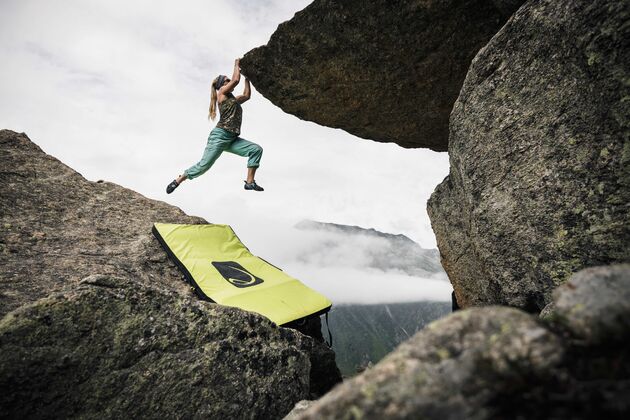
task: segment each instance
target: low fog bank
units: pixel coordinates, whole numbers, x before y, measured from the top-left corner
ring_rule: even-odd
[[[297,278],[310,287],[324,294],[336,304],[368,304],[425,301],[450,301],[452,289],[445,273],[440,267],[438,252],[423,249],[406,237],[406,245],[391,239],[393,235],[371,234],[364,229],[351,227],[345,231],[330,229],[330,225],[319,228],[296,228],[297,221],[270,222],[255,226],[233,226],[237,234],[252,252],[284,270],[288,274]],[[410,246],[417,250],[418,256],[410,255]]]
[[[370,304],[427,301],[447,301],[451,299],[452,286],[442,279],[438,279],[414,277],[393,272],[386,272],[374,269],[363,269],[351,267],[334,267],[326,268],[296,263],[283,265],[284,271],[297,278],[310,287],[324,294],[336,304]]]

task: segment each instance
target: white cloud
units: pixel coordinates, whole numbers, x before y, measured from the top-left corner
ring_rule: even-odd
[[[450,301],[452,289],[450,283],[438,279],[411,277],[407,275],[385,272],[373,269],[357,269],[346,267],[320,267],[303,264],[295,263],[282,267],[289,275],[294,276],[310,287],[327,296],[335,305],[342,304],[366,304],[425,301]]]
[[[234,227],[237,234],[253,254],[260,256],[329,298],[334,304],[351,303],[375,303],[408,302],[426,300],[449,301],[451,296],[452,288],[444,272],[428,275],[424,277],[412,276],[404,272],[405,267],[391,268],[374,267],[375,260],[374,254],[391,246],[391,242],[383,238],[360,235],[350,235],[320,230],[302,230],[291,228],[291,221],[261,218],[261,226],[244,225],[242,230]]]

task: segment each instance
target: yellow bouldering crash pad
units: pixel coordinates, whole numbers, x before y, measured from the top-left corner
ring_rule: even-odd
[[[154,234],[169,256],[177,265],[202,298],[219,304],[236,307],[261,314],[280,325],[325,313],[330,310],[332,303],[325,297],[261,258],[252,254],[239,239],[230,226],[218,224],[204,224],[194,225],[155,223],[153,229]]]

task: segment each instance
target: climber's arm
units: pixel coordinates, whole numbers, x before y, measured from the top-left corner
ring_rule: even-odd
[[[241,104],[245,102],[250,99],[251,93],[250,83],[248,79],[246,77],[245,79],[245,86],[243,95],[238,96],[236,99]]]
[[[235,61],[233,74],[232,78],[225,86],[221,87],[219,93],[224,95],[229,93],[233,91],[233,89],[237,86],[240,81],[240,60],[236,59]]]

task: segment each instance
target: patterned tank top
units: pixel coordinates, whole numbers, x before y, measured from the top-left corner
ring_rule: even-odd
[[[242,108],[234,96],[230,92],[225,100],[219,104],[220,119],[216,126],[236,134],[239,135],[242,121]]]

